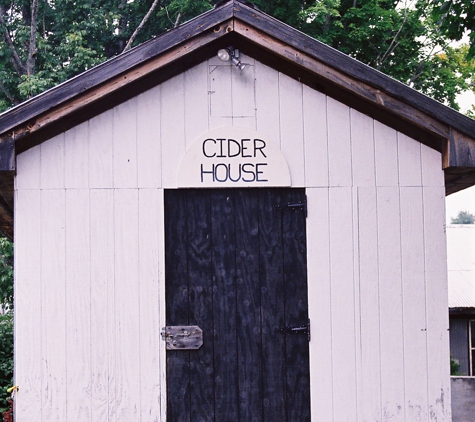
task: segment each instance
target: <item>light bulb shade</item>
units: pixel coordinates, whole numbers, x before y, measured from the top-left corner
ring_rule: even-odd
[[[232,63],[241,71],[241,73],[250,65],[247,63],[243,63],[239,60],[234,57],[232,57],[231,59]]]
[[[229,61],[231,57],[230,53],[228,49],[220,49],[217,54],[218,58],[223,61]]]
[[[240,63],[238,66],[239,69],[241,73],[244,72],[245,69],[251,65],[247,63]]]

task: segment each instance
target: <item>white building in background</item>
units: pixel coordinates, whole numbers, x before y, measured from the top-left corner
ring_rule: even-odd
[[[452,377],[451,390],[453,422],[465,422],[472,419],[475,406],[475,228],[475,224],[465,225],[453,224],[447,226],[448,274],[449,292],[450,350],[452,360],[458,365],[456,375]]]
[[[450,334],[451,354],[460,364],[459,375],[475,376],[475,224],[467,225],[452,224],[447,226],[448,269],[449,295]]]

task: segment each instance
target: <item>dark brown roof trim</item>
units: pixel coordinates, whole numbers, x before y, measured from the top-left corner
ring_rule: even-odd
[[[381,72],[364,64],[333,48],[271,17],[237,2],[235,6],[234,16],[248,24],[290,45],[323,63],[341,71],[354,78],[386,93],[397,99],[422,111],[428,115],[435,118],[446,125],[455,127],[471,137],[475,137],[475,120],[468,117],[440,103]]]
[[[0,135],[8,132],[38,115],[44,113],[73,98],[96,88],[108,80],[140,66],[170,49],[179,45],[229,19],[233,14],[233,2],[222,7],[205,13],[174,29],[161,35],[103,63],[51,89],[0,114]]]
[[[35,117],[73,98],[97,87],[108,80],[143,64],[168,50],[181,44],[206,31],[210,30],[228,20],[235,17],[278,40],[335,69],[407,104],[438,120],[445,125],[453,127],[471,137],[475,137],[475,121],[364,64],[353,59],[348,56],[237,0],[231,0],[222,6],[203,14],[181,26],[141,45],[49,90],[42,94],[0,115],[0,133],[5,133]],[[294,61],[298,62],[299,57],[294,57]]]

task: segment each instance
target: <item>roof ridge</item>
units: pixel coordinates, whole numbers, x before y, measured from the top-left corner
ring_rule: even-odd
[[[247,0],[220,0],[222,1],[218,1],[214,6],[214,9],[220,7],[229,3],[239,3],[244,4],[247,6],[251,7],[251,8],[259,10],[255,4]]]

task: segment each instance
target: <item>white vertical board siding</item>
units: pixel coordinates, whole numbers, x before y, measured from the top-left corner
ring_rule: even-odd
[[[15,177],[15,189],[18,190],[33,190],[31,189],[39,190],[41,181],[41,144],[26,151],[17,157],[16,165],[18,174],[22,177]],[[16,220],[16,213],[15,215],[15,222]]]
[[[303,88],[303,124],[305,152],[304,160],[305,176],[305,185],[308,187],[324,187],[329,185],[328,162],[328,145],[327,122],[327,100],[326,96],[304,85]]]
[[[139,255],[139,327],[140,372],[141,408],[141,421],[160,421],[160,360],[159,351],[161,347],[160,330],[160,301],[159,278],[159,261],[160,217],[161,213],[160,208],[160,190],[143,189],[139,191],[138,251]]]
[[[72,188],[89,188],[89,169],[88,160],[78,160],[77,157],[88,157],[89,147],[89,125],[87,121],[71,129],[67,140],[64,144],[64,154],[65,186]]]
[[[255,72],[254,60],[248,57],[243,56],[239,59],[248,65],[243,72],[240,72],[237,67],[232,66],[232,90],[233,110],[232,114],[233,118],[233,125],[237,126],[246,127],[255,130],[256,126],[255,114],[256,114],[255,81],[254,70]]]
[[[449,361],[450,357],[448,335],[448,318],[447,265],[445,235],[445,212],[443,202],[445,193],[443,187],[423,187],[424,209],[424,222],[425,270],[427,294],[426,299],[428,374],[428,393],[430,417],[434,420],[441,421],[450,421],[450,374]]]
[[[64,151],[65,149],[64,134],[61,134],[45,142],[40,145],[40,155],[39,159],[40,171],[39,180],[41,189],[47,189],[64,188],[64,163],[65,157]]]
[[[242,63],[248,64],[243,72],[230,62],[224,62],[215,57],[211,58],[208,62],[209,119],[210,129],[223,126],[236,126],[247,127],[255,130],[256,126],[256,122],[255,118],[256,112],[255,69],[255,63],[254,59],[241,54],[240,59]]]
[[[22,394],[15,397],[16,417],[18,421],[29,421],[42,420],[42,354],[42,308],[41,250],[40,229],[40,191],[36,189],[16,191],[15,204],[21,204],[21,207],[16,209],[15,216],[15,237],[19,240],[15,244],[14,256],[15,264],[15,318],[14,331],[15,365],[14,369],[15,383],[22,386]],[[24,180],[20,183],[27,184],[28,180]],[[26,154],[30,158],[31,154]]]
[[[354,186],[364,187],[362,186],[375,186],[375,166],[374,162],[375,158],[374,135],[374,120],[356,110],[350,109],[351,138],[352,168],[353,177],[352,180]]]
[[[398,153],[398,178],[400,186],[421,186],[422,181],[421,144],[406,136],[398,132],[397,136],[398,142],[397,141]]]
[[[350,110],[347,106],[328,97],[327,102],[328,130],[328,154],[329,176],[329,186],[352,186],[352,163],[350,121]]]
[[[68,400],[66,420],[90,421],[92,416],[91,353],[91,306],[90,229],[89,214],[90,216],[89,189],[66,189],[65,208],[66,213],[65,222],[66,231],[65,244],[65,301],[67,384],[65,389],[71,397],[81,397],[81,400]],[[87,146],[87,142],[83,143]]]
[[[311,408],[311,415],[317,415],[323,420],[333,421],[333,359],[334,355],[332,346],[332,304],[330,300],[331,294],[330,232],[329,195],[329,188],[308,188],[307,192],[308,208],[307,233],[308,281],[309,317],[311,321],[311,338],[310,349]]]
[[[422,181],[422,186],[431,186],[444,187],[445,183],[444,178],[444,173],[441,169],[442,165],[442,154],[424,145],[421,145],[421,159]]]
[[[90,236],[91,302],[90,307],[91,335],[91,420],[99,422],[113,421],[115,401],[115,358],[114,349],[115,339],[114,268],[114,212],[113,189],[92,189],[90,193]]]
[[[382,402],[383,413],[389,419],[404,421],[405,417],[404,361],[403,344],[404,329],[402,316],[404,301],[401,276],[400,214],[399,191],[398,187],[384,187],[378,189],[377,205],[378,209],[378,257],[379,273],[380,311],[381,367]]]
[[[399,182],[398,175],[398,154],[397,132],[394,130],[374,120],[375,162],[376,186],[398,186]]]
[[[210,105],[209,107],[210,121],[212,127],[219,127],[227,124],[231,124],[233,115],[232,81],[233,77],[233,69],[231,65],[227,65],[221,62],[216,59],[212,59],[209,65],[209,83]]]
[[[357,199],[357,259],[359,263],[358,279],[359,283],[358,299],[360,312],[356,317],[356,323],[359,328],[358,346],[359,352],[359,361],[357,361],[358,389],[358,420],[365,421],[382,421],[381,396],[381,363],[380,288],[378,252],[379,247],[378,240],[378,225],[377,192],[376,187],[364,187],[358,188]]]
[[[351,188],[343,187],[341,188],[330,188],[329,193],[330,249],[330,266],[331,294],[330,292],[332,328],[331,338],[333,354],[332,364],[334,389],[333,393],[334,421],[349,421],[357,414],[356,385],[355,312],[354,271],[353,226],[353,201]]]
[[[137,99],[137,179],[139,188],[157,188],[161,187],[161,145],[160,130],[156,123],[160,121],[160,87],[156,87],[140,95]]]
[[[68,366],[67,359],[66,287],[65,282],[65,189],[48,189],[41,192],[40,210],[41,216],[40,226],[41,230],[40,240],[41,248],[41,296],[42,314],[41,323],[42,377],[41,381],[42,399],[42,420],[58,422],[68,420],[67,415],[68,392],[67,387]]]
[[[176,181],[178,165],[186,150],[184,108],[184,73],[167,81],[161,85],[161,102],[160,107],[161,111],[160,118],[160,133],[162,153],[162,183],[164,187],[176,187]]]
[[[115,345],[116,411],[118,420],[140,420],[139,414],[141,409],[140,396],[140,294],[138,242],[138,191],[130,189],[115,189],[114,194],[114,219],[115,249],[114,261],[115,285]]]
[[[185,132],[186,146],[187,148],[196,140],[198,136],[207,132],[209,125],[209,112],[208,97],[213,94],[208,92],[208,68],[207,61],[185,72],[184,87],[186,94],[184,100],[184,104],[186,120]]]
[[[113,110],[110,110],[89,120],[89,151],[87,159],[88,167],[89,186],[92,188],[113,188],[113,122]]]
[[[312,322],[310,347],[312,420],[340,421],[426,421],[450,419],[447,298],[444,229],[444,182],[440,153],[244,55],[241,60],[252,65],[241,75],[237,68],[213,58],[116,107],[19,155],[15,182],[16,268],[16,379],[21,388],[16,401],[18,422],[62,420],[101,421],[165,421],[165,348],[158,334],[165,323],[163,188],[176,188],[177,168],[187,148],[200,135],[218,126],[244,126],[264,133],[281,148],[292,174],[292,185],[307,187],[309,213],[307,223],[309,314]]]
[[[427,348],[427,341],[426,308],[425,304],[426,290],[424,271],[424,263],[421,258],[424,254],[423,200],[421,187],[405,187],[400,189],[401,221],[402,286],[404,301],[403,308],[404,344],[404,377],[406,396],[405,407],[406,420],[427,420],[428,416],[427,377],[427,356],[425,352]]]
[[[292,186],[300,187],[305,185],[305,179],[303,131],[303,112],[302,93],[303,85],[287,76],[281,74],[279,80],[279,88],[280,92],[279,96],[280,104],[280,148],[286,159],[289,166]]]
[[[261,63],[256,61],[255,65],[256,87],[256,129],[260,132],[266,134],[279,145],[280,140],[280,123],[279,106],[280,102],[279,97],[279,73],[273,69]]]
[[[137,188],[137,97],[115,107],[113,111],[113,167],[114,187],[119,188]]]

